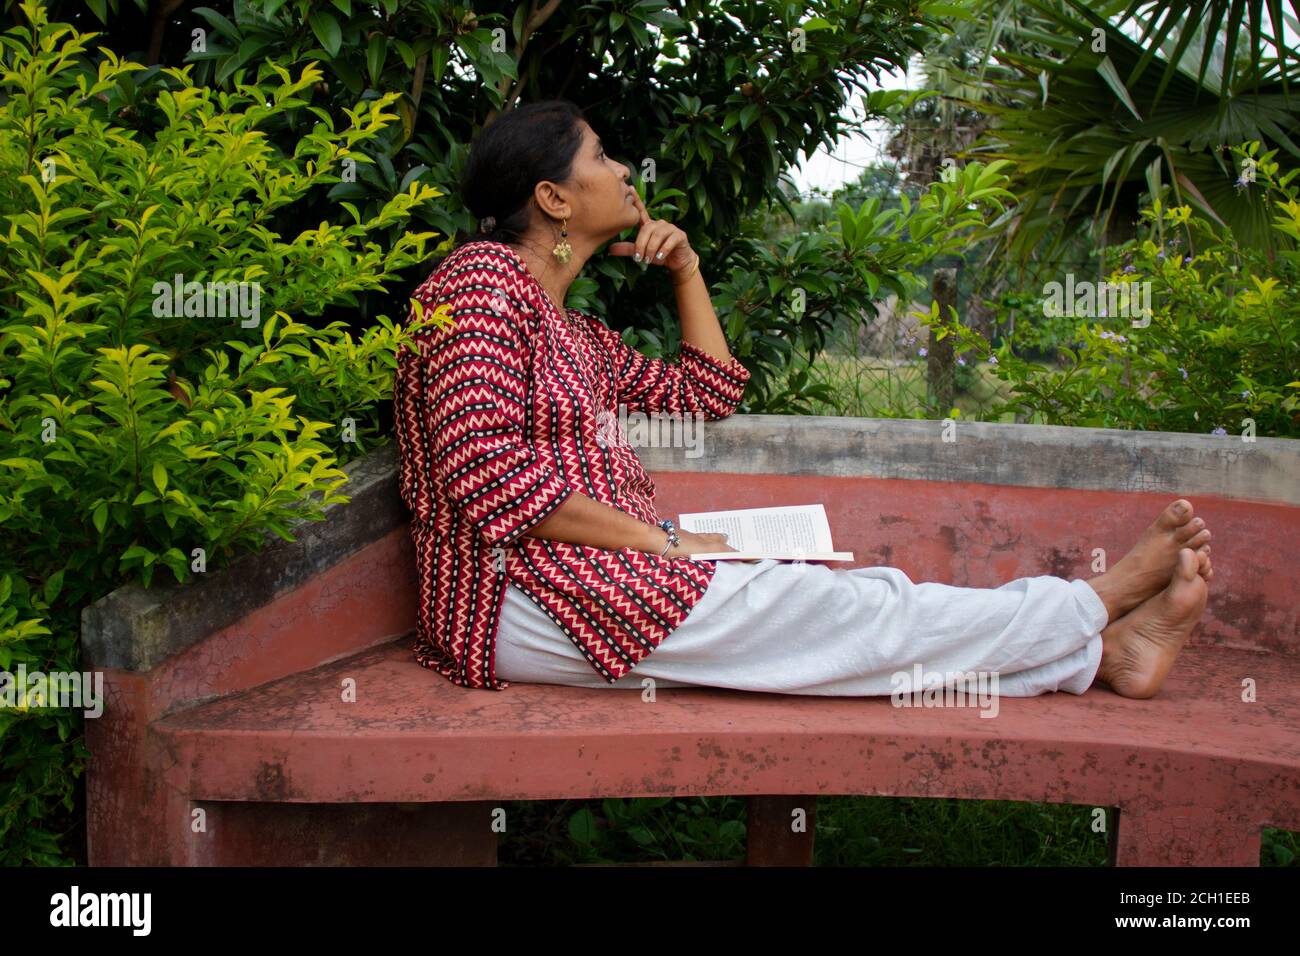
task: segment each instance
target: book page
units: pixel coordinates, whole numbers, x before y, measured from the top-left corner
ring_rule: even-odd
[[[690,555],[699,560],[755,560],[767,557],[794,560],[853,560],[852,552],[834,552],[827,516],[823,504],[815,504],[684,514],[679,516],[680,529],[696,533],[721,533],[727,535],[727,544],[737,551]]]
[[[697,533],[723,533],[728,536],[727,545],[744,552],[793,551],[800,549],[808,552],[832,550],[830,529],[824,506],[817,504],[684,514],[680,515],[680,528]]]

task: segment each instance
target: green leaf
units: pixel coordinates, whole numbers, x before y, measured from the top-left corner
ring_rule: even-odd
[[[310,14],[308,19],[314,33],[322,46],[331,57],[336,56],[342,45],[342,34],[339,24],[332,14],[318,11]]]
[[[572,839],[579,844],[590,845],[596,841],[598,834],[595,815],[589,810],[584,808],[573,815],[569,821],[569,832]]]
[[[365,86],[364,81],[360,73],[345,58],[337,58],[329,62],[330,66],[343,82],[351,93],[360,94]]]
[[[43,596],[47,605],[52,605],[60,592],[61,592],[64,578],[64,570],[60,569],[52,574],[46,580],[43,591]]]
[[[410,44],[400,39],[396,39],[393,44],[397,49],[405,65],[409,69],[413,69],[415,62],[415,54],[413,49]]]
[[[1110,88],[1126,107],[1139,121],[1144,121],[1133,102],[1113,63],[1108,56],[1104,56],[1097,67],[1097,71]]]
[[[386,59],[388,42],[386,37],[379,32],[370,37],[367,47],[367,66],[372,87],[378,87]]]
[[[97,530],[102,534],[106,525],[108,514],[108,502],[101,501],[95,508],[92,514],[92,520]]]
[[[223,36],[232,41],[237,41],[241,38],[239,31],[231,21],[213,9],[205,7],[195,8],[193,12],[201,16],[206,20]]]
[[[161,462],[155,462],[152,471],[152,475],[154,483],[160,494],[166,490],[168,478],[166,470]]]

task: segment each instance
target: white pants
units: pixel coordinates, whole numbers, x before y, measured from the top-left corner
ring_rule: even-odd
[[[506,588],[497,641],[496,675],[506,681],[639,689],[647,676],[659,687],[705,686],[762,692],[830,696],[875,696],[955,686],[974,688],[972,672],[990,676],[996,694],[1024,698],[1058,690],[1080,695],[1091,685],[1102,658],[1101,631],[1109,620],[1105,605],[1086,581],[1047,576],[1023,577],[992,589],[967,588],[935,583],[913,583],[903,571],[888,566],[847,569],[766,559],[761,561],[720,561],[707,591],[680,626],[617,683],[604,681],[549,616],[514,585]]]

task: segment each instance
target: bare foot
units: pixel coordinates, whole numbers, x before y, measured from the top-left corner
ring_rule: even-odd
[[[1211,561],[1209,556],[1211,550],[1210,545],[1206,544],[1197,549],[1196,548],[1198,560],[1198,574],[1207,582],[1213,578],[1214,573]]]
[[[1195,571],[1207,580],[1212,576],[1208,543],[1211,537],[1203,519],[1194,516],[1191,503],[1185,499],[1179,499],[1168,505],[1144,532],[1130,551],[1108,571],[1088,581],[1107,607],[1110,621],[1114,621],[1161,591],[1169,580],[1170,573],[1177,564],[1180,549],[1189,548],[1195,552]]]
[[[1141,699],[1150,698],[1160,689],[1186,639],[1204,610],[1207,598],[1207,585],[1197,569],[1197,553],[1186,547],[1178,553],[1178,562],[1166,588],[1103,630],[1103,655],[1095,680],[1123,696]]]

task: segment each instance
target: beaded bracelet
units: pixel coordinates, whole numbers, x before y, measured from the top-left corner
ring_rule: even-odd
[[[680,538],[676,531],[674,523],[669,519],[665,519],[657,525],[667,532],[669,540],[660,556],[665,556],[667,551],[680,543]]]

